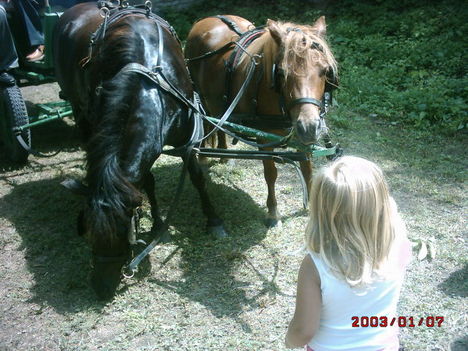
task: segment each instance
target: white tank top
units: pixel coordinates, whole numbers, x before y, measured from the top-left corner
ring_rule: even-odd
[[[319,329],[308,345],[315,351],[333,351],[337,350],[356,351],[398,350],[399,346],[398,333],[398,318],[395,313],[406,266],[410,259],[411,254],[409,241],[404,237],[405,241],[400,243],[395,263],[396,272],[392,277],[382,281],[375,281],[366,291],[353,289],[343,280],[336,278],[322,260],[318,254],[309,252],[320,276],[321,283],[322,305]],[[362,317],[367,317],[369,321],[374,316],[378,317],[378,325],[380,325],[381,317],[387,317],[388,323],[387,327],[361,327]],[[352,317],[356,317],[360,327],[352,327],[354,321]],[[394,326],[389,326],[393,317],[397,317]],[[375,317],[373,321],[375,326]]]

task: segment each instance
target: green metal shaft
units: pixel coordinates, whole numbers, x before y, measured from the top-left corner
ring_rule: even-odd
[[[265,132],[255,129],[225,121],[223,126],[232,131],[241,133],[250,137],[255,137],[264,139],[270,142],[277,142],[282,141],[284,137],[274,134]],[[290,139],[287,143],[288,146],[295,149],[300,151],[312,153],[314,157],[334,155],[336,151],[335,147],[330,148],[326,148],[316,145],[304,145],[294,140]],[[218,123],[219,119],[212,117],[206,116],[205,118],[214,123]]]
[[[21,131],[40,125],[59,119],[61,119],[72,114],[72,113],[71,109],[70,111],[66,111],[60,114],[56,114],[55,116],[48,116],[44,118],[37,117],[39,118],[39,120],[23,125],[17,128]]]

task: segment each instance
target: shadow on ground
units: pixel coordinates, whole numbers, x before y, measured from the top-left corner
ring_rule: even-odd
[[[450,350],[453,351],[466,351],[468,348],[468,336],[464,336],[456,340],[450,344]]]
[[[267,233],[267,229],[263,223],[266,212],[253,200],[251,196],[224,178],[221,185],[210,180],[208,189],[216,209],[225,222],[225,226],[229,234],[229,238],[215,239],[205,234],[205,221],[200,208],[198,198],[193,187],[187,182],[184,194],[178,208],[178,215],[174,220],[173,224],[176,229],[173,239],[180,251],[181,261],[179,265],[183,269],[182,278],[169,279],[150,278],[149,281],[205,306],[210,312],[219,317],[228,316],[237,320],[247,330],[249,326],[236,317],[249,306],[258,307],[258,296],[249,297],[246,292],[251,284],[250,277],[241,278],[236,274],[237,268],[240,264],[250,264],[245,252],[254,246],[261,244]],[[161,167],[156,171],[156,183],[158,191],[163,192],[162,197],[170,196],[163,202],[167,204],[169,199],[173,194],[173,190],[164,193],[163,189],[175,189],[176,179],[173,175],[173,168]],[[274,273],[271,277],[266,277],[251,264],[251,270],[255,272],[256,276],[255,280],[260,280],[263,284],[262,294],[275,293],[277,289],[274,281],[278,268],[278,259],[274,252],[266,252],[269,261],[273,261]],[[212,177],[216,176],[210,171]]]
[[[456,271],[452,272],[448,278],[443,282],[438,287],[448,295],[453,296],[459,296],[464,298],[468,297],[468,265],[465,265],[464,267]]]
[[[59,185],[62,180],[58,177],[15,185],[11,192],[2,198],[0,207],[5,209],[4,217],[13,224],[21,238],[20,250],[24,250],[27,268],[33,275],[34,283],[31,289],[34,303],[46,303],[60,313],[75,312],[92,307],[99,308],[105,305],[97,302],[95,296],[88,283],[90,252],[83,239],[76,234],[76,217],[81,206],[81,200]],[[182,253],[184,280],[168,282],[156,281],[181,295],[206,305],[216,314],[235,314],[241,311],[244,306],[255,303],[246,297],[242,287],[244,283],[233,276],[233,268],[249,248],[260,243],[267,231],[262,222],[264,213],[247,193],[232,186],[214,183],[208,180],[208,189],[215,207],[224,220],[231,237],[224,240],[215,240],[205,234],[206,220],[202,213],[198,194],[193,186],[187,181],[172,223],[174,242]],[[159,166],[154,170],[156,181],[157,196],[163,215],[167,212],[176,188],[181,168],[180,164]],[[264,277],[266,287],[275,285]],[[149,208],[145,208],[145,212],[149,213]]]
[[[15,186],[10,193],[0,199],[1,206],[4,210],[2,216],[12,223],[21,238],[19,250],[23,250],[26,261],[27,269],[33,274],[34,284],[31,289],[32,300],[42,305],[44,302],[62,313],[75,311],[93,304],[94,295],[87,283],[87,275],[89,271],[89,265],[90,253],[83,240],[76,232],[76,216],[79,206],[79,201],[70,194],[60,184],[61,178],[49,179],[29,182]]]

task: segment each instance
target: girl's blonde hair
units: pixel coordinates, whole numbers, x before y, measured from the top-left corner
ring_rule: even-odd
[[[313,181],[310,200],[310,218],[306,231],[306,244],[308,249],[319,254],[335,276],[346,281],[350,286],[365,287],[379,276],[379,271],[383,271],[395,236],[396,227],[401,223],[395,204],[389,193],[388,187],[381,169],[372,162],[358,157],[347,156],[341,158],[318,172]]]

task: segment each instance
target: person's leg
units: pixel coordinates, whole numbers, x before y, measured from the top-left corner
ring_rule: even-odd
[[[14,68],[18,67],[18,58],[12,35],[11,34],[10,28],[8,23],[5,9],[0,5],[0,50],[2,54],[0,56],[0,71],[5,71]]]
[[[36,47],[44,44],[44,37],[41,20],[39,12],[40,8],[39,2],[34,0],[12,0],[15,10],[21,21],[24,26],[30,46],[32,47]]]
[[[7,71],[13,68],[18,67],[18,58],[16,50],[8,23],[6,13],[4,7],[0,5],[0,52],[2,53],[0,56],[0,84],[7,85],[11,85],[15,84],[15,80]]]

